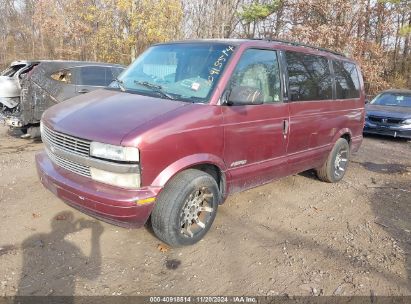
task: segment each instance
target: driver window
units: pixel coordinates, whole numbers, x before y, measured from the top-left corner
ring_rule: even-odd
[[[240,59],[231,78],[229,86],[230,89],[237,86],[246,87],[256,90],[259,90],[264,103],[275,103],[280,102],[281,89],[279,67],[276,51],[255,49],[247,49]]]

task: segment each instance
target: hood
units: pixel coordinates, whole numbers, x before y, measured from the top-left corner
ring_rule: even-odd
[[[78,96],[56,105],[47,110],[43,116],[43,121],[57,131],[77,137],[106,143],[115,145],[119,145],[124,137],[133,130],[154,118],[184,106],[188,104],[183,102],[163,99],[116,91],[103,89],[94,91],[90,93]]]
[[[369,115],[377,116],[382,117],[388,117],[402,119],[406,119],[411,118],[411,107],[388,106],[379,105],[367,104],[366,104],[365,108],[366,110],[366,114]]]
[[[10,98],[15,97],[19,97],[20,95],[20,91],[21,91],[19,82],[18,78],[11,77],[5,76],[0,76],[0,97]]]

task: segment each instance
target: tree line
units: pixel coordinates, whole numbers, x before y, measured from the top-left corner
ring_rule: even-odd
[[[211,38],[236,38],[281,39],[295,41],[326,48],[346,54],[359,62],[365,78],[367,94],[371,95],[388,87],[411,88],[411,0],[223,0],[40,0],[1,0],[0,5],[0,34],[2,42],[0,49],[0,66],[5,67],[12,61],[18,59],[65,59],[102,61],[128,64],[150,45],[154,43],[180,39]]]

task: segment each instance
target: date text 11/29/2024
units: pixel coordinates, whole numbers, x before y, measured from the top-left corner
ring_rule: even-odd
[[[158,297],[150,297],[149,299],[150,303],[257,303],[257,299],[255,297],[241,296],[235,296],[231,297],[223,296],[160,296]]]

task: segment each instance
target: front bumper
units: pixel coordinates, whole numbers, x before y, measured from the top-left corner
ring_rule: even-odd
[[[398,127],[381,125],[373,124],[366,122],[364,128],[363,133],[368,134],[373,134],[390,136],[395,137],[406,138],[411,139],[411,128]]]
[[[135,190],[124,189],[96,182],[86,177],[81,176],[54,165],[47,155],[45,151],[36,154],[36,164],[39,177],[43,185],[58,197],[64,201],[69,205],[89,215],[115,225],[130,228],[132,227],[137,228],[143,226],[146,222],[154,206],[154,202],[140,205],[136,201],[156,197],[163,188],[157,187],[145,187]]]

